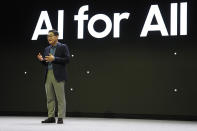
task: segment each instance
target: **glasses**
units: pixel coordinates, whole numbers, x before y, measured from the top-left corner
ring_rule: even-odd
[[[48,35],[47,38],[51,38],[52,37],[56,35]]]

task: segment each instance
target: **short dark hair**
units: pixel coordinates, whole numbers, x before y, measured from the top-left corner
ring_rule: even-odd
[[[48,31],[51,32],[56,36],[59,36],[59,32],[57,30],[53,29]]]

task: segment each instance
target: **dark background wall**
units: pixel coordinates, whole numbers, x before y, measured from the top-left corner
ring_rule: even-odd
[[[170,31],[170,3],[175,2],[179,3],[184,1],[175,0],[171,1],[166,1],[155,0],[149,1],[145,0],[131,1],[122,0],[114,1],[84,1],[76,0],[78,1],[63,2],[57,1],[41,3],[36,3],[28,0],[26,4],[18,2],[14,3],[4,3],[5,9],[1,9],[1,28],[0,32],[1,52],[0,50],[1,62],[0,67],[1,71],[0,112],[39,112],[46,112],[46,102],[44,85],[43,81],[44,69],[37,60],[36,56],[38,52],[42,52],[48,44],[45,36],[39,36],[38,40],[34,41],[30,40],[41,12],[44,10],[48,11],[53,28],[57,29],[57,10],[64,9],[64,39],[59,41],[67,44],[73,57],[71,59],[70,63],[67,68],[69,78],[66,87],[67,112],[73,113],[77,112],[84,113],[94,113],[103,114],[101,113],[152,115],[165,115],[188,116],[197,117],[196,95],[197,89],[196,73],[197,75],[197,53],[196,12],[194,0],[188,0],[188,36],[174,36],[162,37],[160,32],[149,32],[148,37],[140,38],[140,34],[151,4],[158,4],[168,31]],[[121,21],[120,38],[113,38],[112,30],[107,37],[100,39],[93,38],[87,31],[87,21],[85,21],[84,36],[83,40],[77,40],[77,23],[74,19],[74,15],[77,15],[80,7],[87,4],[89,5],[89,11],[86,12],[90,18],[94,15],[100,13],[108,15],[113,21],[113,13],[118,13],[129,12],[130,16],[128,20]],[[102,31],[105,25],[101,20],[95,23],[95,30]],[[173,55],[176,51],[177,55]],[[88,75],[87,71],[91,72]]]

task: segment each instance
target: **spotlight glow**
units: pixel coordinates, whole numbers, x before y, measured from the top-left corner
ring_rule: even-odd
[[[177,90],[175,87],[174,92],[178,92],[178,88]]]
[[[90,74],[90,71],[88,70],[87,69],[86,74]]]

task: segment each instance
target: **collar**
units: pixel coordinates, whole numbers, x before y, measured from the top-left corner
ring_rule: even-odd
[[[56,48],[59,42],[57,42],[54,46],[50,45],[50,48]]]

